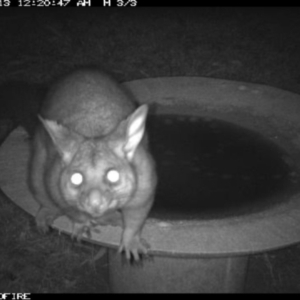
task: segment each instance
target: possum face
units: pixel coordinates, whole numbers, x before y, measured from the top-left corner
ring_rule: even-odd
[[[121,208],[131,199],[137,188],[137,167],[134,163],[135,154],[143,138],[145,130],[145,122],[148,109],[146,105],[142,105],[124,120],[120,122],[112,132],[105,136],[100,137],[88,138],[81,135],[66,126],[59,124],[55,121],[40,119],[48,132],[56,149],[61,161],[61,167],[58,180],[60,192],[66,205],[77,208],[81,211],[85,212],[94,217],[98,217],[104,214],[108,210]]]
[[[123,157],[118,156],[114,151],[108,147],[107,143],[100,141],[84,141],[77,150],[71,161],[66,165],[61,174],[61,180],[60,185],[62,193],[68,205],[75,206],[80,210],[86,212],[92,216],[97,217],[102,215],[108,210],[120,208],[128,202],[134,193],[137,185],[135,172],[130,163]]]

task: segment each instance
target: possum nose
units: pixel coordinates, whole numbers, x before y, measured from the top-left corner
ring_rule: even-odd
[[[105,204],[104,198],[102,197],[100,192],[97,190],[92,190],[90,193],[89,198],[89,202],[92,207],[100,207]]]

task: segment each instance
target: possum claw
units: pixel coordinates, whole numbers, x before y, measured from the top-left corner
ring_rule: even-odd
[[[138,262],[141,258],[141,256],[147,256],[148,254],[148,250],[150,247],[148,243],[144,240],[139,238],[140,237],[133,237],[132,240],[126,243],[123,240],[120,246],[118,251],[119,253],[124,252],[125,252],[125,256],[127,260],[131,260],[131,257],[133,257],[134,261]]]

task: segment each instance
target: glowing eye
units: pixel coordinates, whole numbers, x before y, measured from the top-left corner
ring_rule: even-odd
[[[80,185],[83,181],[83,177],[82,174],[78,173],[74,173],[71,177],[71,180],[72,184],[76,185]]]
[[[118,171],[114,170],[110,170],[109,172],[108,170],[107,177],[108,181],[112,182],[110,183],[115,183],[119,181],[120,175]]]

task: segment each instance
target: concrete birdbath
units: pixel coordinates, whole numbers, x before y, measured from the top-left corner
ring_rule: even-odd
[[[300,96],[286,91],[262,85],[197,77],[174,77],[138,80],[125,83],[140,103],[153,103],[147,126],[150,138],[150,146],[156,160],[159,180],[155,203],[143,231],[143,236],[151,246],[150,254],[153,258],[144,261],[142,267],[135,267],[124,263],[120,255],[115,251],[119,244],[121,228],[111,226],[99,227],[100,231],[94,232],[87,240],[108,248],[110,289],[114,292],[237,292],[243,291],[249,255],[283,247],[300,242],[300,206],[299,181],[300,155]],[[35,215],[39,207],[29,192],[26,182],[26,173],[29,154],[29,142],[27,134],[22,128],[16,128],[0,146],[0,187],[10,199],[29,213]],[[61,216],[52,226],[62,232],[71,233],[71,224],[67,218]]]

